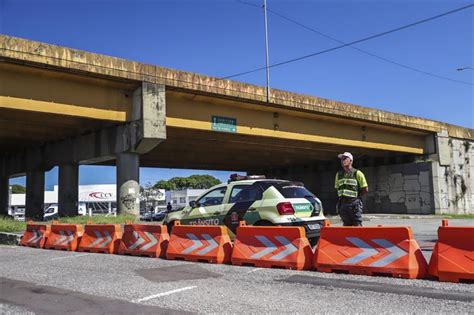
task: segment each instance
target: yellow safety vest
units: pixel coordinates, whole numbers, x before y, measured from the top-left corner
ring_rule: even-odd
[[[337,191],[339,197],[354,198],[358,197],[359,190],[359,186],[358,182],[356,178],[356,172],[359,170],[353,169],[348,173],[343,170],[338,172]]]

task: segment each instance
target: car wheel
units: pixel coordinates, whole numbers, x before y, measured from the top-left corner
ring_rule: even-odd
[[[167,229],[169,234],[171,234],[173,226],[174,226],[174,222],[176,221],[173,221],[169,222],[167,225],[166,223]]]
[[[309,240],[311,247],[313,247],[314,248],[317,244],[319,240],[319,237],[314,237],[316,238],[310,238]]]

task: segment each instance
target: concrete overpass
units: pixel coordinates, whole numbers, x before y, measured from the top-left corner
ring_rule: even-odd
[[[227,170],[234,169],[303,181],[321,197],[330,211],[334,206],[333,178],[338,166],[336,156],[341,151],[351,151],[356,157],[356,166],[366,172],[372,189],[367,201],[369,212],[431,213],[445,211],[464,213],[472,208],[473,149],[473,130],[425,119],[387,112],[321,98],[274,90],[268,101],[263,87],[149,65],[82,51],[1,35],[0,41],[0,208],[4,213],[8,200],[8,179],[13,176],[27,175],[27,217],[38,218],[42,215],[44,172],[59,165],[59,201],[62,216],[76,214],[78,170],[78,164],[98,164],[117,165],[117,178],[119,211],[136,213],[138,209],[138,166]]]

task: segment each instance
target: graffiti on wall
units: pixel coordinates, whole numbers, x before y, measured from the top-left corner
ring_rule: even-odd
[[[136,203],[136,199],[137,199],[134,194],[129,193],[124,196],[120,198],[120,202],[124,205],[126,209],[130,211],[133,210]]]
[[[382,177],[382,182],[378,182],[378,188],[375,194],[375,202],[381,202],[383,197],[388,197],[390,203],[403,204],[408,213],[430,213],[432,209],[432,192],[430,188],[429,173],[428,171],[421,171],[417,174],[413,175],[405,175],[402,173],[389,173]]]

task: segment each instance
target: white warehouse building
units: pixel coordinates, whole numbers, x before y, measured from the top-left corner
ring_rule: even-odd
[[[116,213],[116,184],[101,184],[97,185],[79,185],[79,198],[78,210],[80,215],[112,214]],[[17,216],[23,214],[24,216],[26,195],[24,194],[11,194],[9,213],[10,215]],[[56,184],[51,191],[45,191],[44,206],[46,213],[51,208],[57,209],[58,199],[58,187]],[[165,201],[165,190],[159,190],[159,193],[154,195],[155,201]]]

